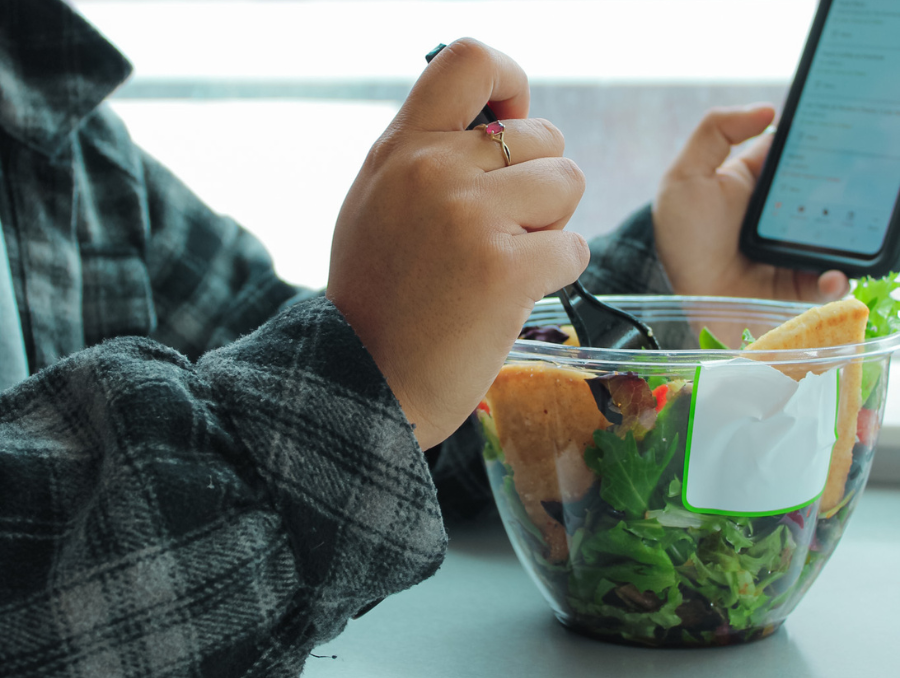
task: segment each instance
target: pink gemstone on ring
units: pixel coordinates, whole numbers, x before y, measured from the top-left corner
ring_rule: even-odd
[[[486,125],[485,129],[485,133],[489,135],[493,135],[502,133],[504,131],[505,127],[502,122],[498,121],[494,121]]]

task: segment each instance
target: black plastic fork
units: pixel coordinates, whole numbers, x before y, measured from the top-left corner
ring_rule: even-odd
[[[660,350],[660,346],[650,327],[634,316],[616,307],[601,301],[587,291],[579,280],[560,290],[557,294],[575,331],[581,346],[599,348],[641,350]]]

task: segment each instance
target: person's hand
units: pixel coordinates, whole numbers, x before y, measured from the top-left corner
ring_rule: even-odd
[[[562,230],[577,206],[584,189],[583,174],[573,162],[561,157],[564,146],[562,135],[546,121],[526,118],[530,96],[525,74],[509,57],[467,38],[444,48],[425,70],[390,126],[372,148],[340,211],[333,240],[330,272],[326,295],[345,316],[375,360],[398,399],[423,449],[441,442],[463,422],[489,388],[536,301],[576,279],[588,264],[589,251],[583,236]],[[481,130],[464,131],[487,101],[505,125],[512,164],[506,168],[501,147]]]
[[[819,275],[753,262],[743,255],[738,246],[741,223],[773,137],[770,133],[751,143],[746,150],[727,160],[732,147],[760,134],[773,122],[775,111],[768,105],[758,105],[750,107],[713,110],[706,115],[677,159],[664,176],[653,208],[654,228],[658,255],[677,294],[770,298],[821,303],[841,298],[849,291],[849,283],[843,272],[831,271]]]

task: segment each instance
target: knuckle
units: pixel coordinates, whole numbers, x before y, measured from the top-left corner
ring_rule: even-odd
[[[705,114],[705,119],[713,120],[722,117],[727,111],[726,107],[720,106],[713,106],[708,108]]]
[[[409,150],[404,162],[406,167],[405,172],[407,185],[413,191],[424,191],[429,190],[439,178],[447,173],[449,165],[452,161],[445,149],[432,146],[421,146]]]
[[[441,203],[441,210],[444,215],[444,221],[451,225],[452,232],[448,236],[463,236],[467,229],[459,227],[473,222],[473,216],[477,211],[473,197],[470,191],[454,190],[446,193]]]
[[[508,283],[510,276],[516,265],[516,252],[508,233],[494,232],[485,242],[480,254],[481,264],[477,268],[481,277],[479,283],[488,289]]]
[[[560,173],[567,182],[571,185],[574,190],[579,190],[583,192],[585,188],[585,175],[579,166],[572,160],[568,158],[560,157],[557,162]]]
[[[542,144],[550,148],[554,155],[562,155],[565,148],[565,139],[563,133],[554,125],[548,120],[541,118],[531,118],[528,122],[533,132],[539,139]]]
[[[701,126],[705,128],[715,128],[719,126],[723,119],[727,117],[731,111],[729,108],[722,106],[714,106],[707,110],[701,122]]]
[[[366,159],[366,164],[373,167],[378,167],[384,164],[393,154],[398,145],[398,137],[388,130],[377,139],[368,152]]]
[[[582,234],[578,233],[572,232],[573,240],[573,245],[572,249],[576,267],[582,272],[586,269],[590,262],[591,253],[589,245],[586,238]]]
[[[475,39],[470,37],[462,37],[449,44],[443,51],[447,51],[456,58],[466,60],[472,60],[481,63],[488,63],[491,59],[490,50],[486,45]]]

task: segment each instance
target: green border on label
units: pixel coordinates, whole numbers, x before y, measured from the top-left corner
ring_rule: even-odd
[[[695,507],[688,502],[687,498],[689,461],[692,441],[696,402],[702,366],[698,365],[695,370],[687,430],[687,439],[685,445],[685,458],[683,471],[682,494],[682,502],[686,509],[694,513],[741,517],[761,517],[787,514],[806,507],[818,501],[824,492],[827,481],[827,475],[821,491],[811,499],[800,504],[787,508],[767,511],[751,512],[730,511]],[[837,389],[837,396],[835,416],[835,445],[838,440],[838,419],[840,408],[840,370],[835,370]],[[831,462],[829,460],[829,471]]]
[[[836,444],[839,437],[838,425],[840,410],[840,369],[836,370],[837,394],[836,400],[835,423],[835,427],[834,431]],[[830,463],[829,465],[829,472],[830,470]]]

